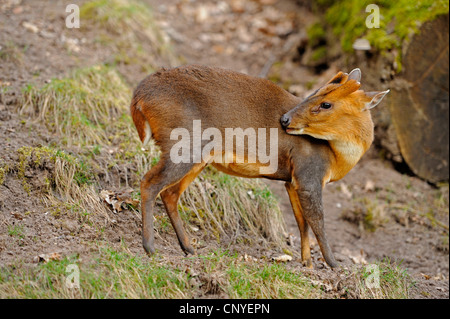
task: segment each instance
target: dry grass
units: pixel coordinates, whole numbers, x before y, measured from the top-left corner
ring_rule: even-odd
[[[60,260],[56,260],[33,267],[26,267],[22,265],[16,265],[12,267],[0,267],[0,298],[81,298],[85,299],[100,298],[193,298],[192,293],[189,289],[188,275],[181,271],[165,265],[161,261],[144,259],[138,256],[132,255],[126,247],[119,247],[115,249],[111,247],[98,245],[94,248],[89,261],[82,261],[79,255],[68,256]],[[76,267],[79,272],[79,288],[72,288],[67,285],[68,276],[73,270],[67,266]]]
[[[207,168],[199,178],[191,184],[186,193],[182,195],[180,208],[187,222],[214,235],[219,242],[224,235],[227,241],[260,244],[273,244],[279,248],[286,246],[286,230],[284,220],[276,199],[267,186],[260,181],[233,177],[218,172],[214,169]]]
[[[94,213],[96,216],[95,221],[104,225],[110,220],[107,207],[101,203],[94,183],[95,177],[90,169],[85,162],[63,151],[57,149],[46,147],[23,147],[17,150],[19,157],[19,162],[9,170],[17,172],[17,176],[22,182],[23,187],[29,194],[34,193],[39,195],[44,203],[50,210],[53,216],[58,217],[70,211],[78,220],[84,220]],[[33,189],[30,183],[31,179],[26,176],[25,172],[30,170],[45,172],[44,186],[40,185],[38,189]]]
[[[105,145],[111,144],[116,130],[113,125],[127,112],[131,94],[131,90],[125,83],[115,69],[105,66],[96,66],[84,69],[77,70],[65,79],[54,79],[48,84],[41,88],[29,86],[24,90],[23,103],[19,111],[22,114],[29,115],[38,120],[45,122],[50,131],[57,133],[62,137],[62,142],[69,145],[75,144],[80,146],[100,144]]]
[[[93,244],[88,258],[76,254],[30,267],[25,265],[17,264],[0,267],[0,298],[163,298],[182,298],[187,299],[200,298],[261,299],[306,299],[329,298],[398,299],[409,298],[409,292],[414,283],[409,275],[397,265],[384,261],[376,264],[379,272],[379,287],[368,288],[367,284],[373,271],[364,266],[356,266],[351,270],[339,269],[332,271],[303,271],[282,263],[276,263],[261,259],[257,260],[244,260],[242,255],[224,250],[213,251],[205,255],[199,255],[183,259],[160,256],[149,258],[134,254],[122,243],[115,247],[102,244]],[[66,283],[70,272],[68,266],[75,267],[79,270],[79,288],[69,288]]]
[[[126,246],[115,247],[99,245],[93,248],[91,259],[87,262],[80,256],[74,255],[29,268],[19,266],[13,267],[0,267],[0,298],[151,298],[193,298],[213,296],[222,296],[228,298],[310,298],[323,296],[321,288],[314,285],[308,277],[291,271],[283,264],[266,264],[245,262],[236,254],[231,254],[226,251],[217,251],[205,256],[199,256],[186,259],[180,264],[173,264],[171,260],[160,258],[144,259],[131,253]],[[80,272],[79,288],[69,288],[66,283],[69,265],[76,266]]]
[[[401,264],[397,265],[392,263],[387,259],[371,265],[376,268],[371,268],[366,266],[362,267],[357,271],[355,273],[355,282],[359,283],[356,290],[359,298],[364,299],[406,299],[410,298],[410,290],[415,284],[411,276],[407,272],[406,270],[401,268]],[[375,282],[369,277],[374,275],[378,276],[379,287],[371,287],[369,286]]]

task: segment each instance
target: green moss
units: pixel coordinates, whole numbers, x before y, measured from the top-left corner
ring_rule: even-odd
[[[54,164],[58,161],[62,162],[67,166],[69,166],[68,170],[73,170],[73,180],[79,185],[91,183],[94,177],[93,176],[88,165],[84,162],[65,152],[60,150],[50,148],[45,146],[41,147],[31,147],[25,146],[18,149],[17,152],[19,156],[19,160],[17,164],[17,176],[22,182],[25,191],[30,192],[30,187],[26,178],[25,175],[26,170],[30,168],[43,168],[45,162],[48,161]],[[45,181],[49,191],[49,187],[54,184],[54,180],[46,178]],[[51,173],[55,174],[57,173],[53,172]],[[51,178],[54,178],[53,174]]]
[[[320,41],[323,40],[326,36],[326,31],[322,25],[321,23],[314,23],[308,27],[307,32],[309,43],[312,47],[314,47],[319,44]]]
[[[321,46],[313,51],[311,58],[313,61],[317,62],[325,58],[326,58],[327,54],[327,49],[325,46]]]
[[[374,215],[372,210],[368,210],[366,214],[364,215],[363,219],[363,223],[364,227],[367,231],[374,232],[377,228],[374,222]]]
[[[339,39],[342,49],[346,52],[351,52],[354,41],[359,38],[366,38],[374,48],[381,52],[396,48],[400,49],[405,41],[409,40],[412,34],[418,32],[419,28],[424,22],[432,20],[437,16],[449,12],[449,2],[446,0],[419,0],[415,1],[405,0],[394,1],[382,0],[376,2],[380,9],[380,28],[368,28],[366,25],[366,18],[373,12],[366,12],[366,7],[374,2],[370,0],[339,0],[335,1],[320,1],[316,6],[316,10],[320,12],[325,11],[324,19],[322,24],[331,28],[334,37]],[[317,34],[320,30],[316,23],[310,27],[308,34],[315,41]],[[401,56],[397,58],[398,71],[401,70]]]
[[[42,156],[48,157],[50,153],[46,147],[39,148],[27,147],[22,147],[17,150],[19,157],[19,161],[17,165],[18,177],[21,181],[24,189],[30,195],[31,190],[25,175],[26,170],[32,165],[35,166],[40,166],[42,163]]]
[[[0,160],[0,184],[1,186],[4,182],[6,178],[6,174],[9,172],[9,168],[8,164],[7,164]]]

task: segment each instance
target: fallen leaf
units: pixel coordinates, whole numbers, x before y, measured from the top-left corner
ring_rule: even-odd
[[[22,26],[29,31],[33,33],[37,33],[39,30],[39,28],[35,25],[31,23],[25,21],[25,22],[22,23]]]
[[[255,262],[258,260],[254,257],[246,254],[244,254],[244,261],[249,262]]]
[[[137,206],[139,203],[139,201],[132,198],[132,195],[133,189],[129,189],[127,190],[116,194],[117,200],[121,201],[127,204],[134,205],[132,206]]]
[[[273,262],[274,261],[281,262],[287,262],[292,260],[292,256],[288,255],[284,254],[286,255],[276,256],[278,257],[272,257]]]
[[[45,262],[46,263],[50,261],[57,260],[61,260],[61,258],[62,258],[60,254],[56,252],[48,254],[41,254],[33,258],[33,261],[37,263],[41,262]]]
[[[20,212],[14,211],[10,213],[12,214],[10,215],[13,215],[16,219],[23,220],[23,218],[22,214],[18,213]]]
[[[364,190],[367,192],[371,192],[375,190],[375,185],[373,181],[369,180],[367,180],[365,185]]]
[[[139,201],[132,198],[133,189],[129,189],[124,191],[115,192],[108,190],[102,190],[100,193],[100,197],[107,203],[112,207],[114,212],[119,212],[127,208],[126,204],[136,206],[139,204]]]
[[[359,256],[351,256],[351,261],[352,259],[353,263],[358,264],[367,264],[367,262],[363,256],[361,255]]]
[[[332,285],[328,284],[318,280],[311,280],[312,285],[322,288],[327,292],[332,291],[333,289]]]
[[[431,278],[431,276],[421,273],[421,274],[426,280],[430,280]]]
[[[4,87],[8,86],[11,86],[11,83],[9,82],[5,82],[0,80],[0,86],[6,86]],[[2,49],[1,45],[0,47],[0,51]]]
[[[341,252],[341,254],[347,256],[351,259],[354,264],[367,264],[367,261],[364,256],[364,251],[360,250],[359,254],[355,252],[351,252],[348,248],[344,248]]]

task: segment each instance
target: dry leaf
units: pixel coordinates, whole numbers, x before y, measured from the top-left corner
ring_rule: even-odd
[[[431,276],[421,273],[421,274],[426,280],[430,280],[431,278]]]
[[[132,196],[133,189],[129,189],[127,190],[118,192],[114,192],[109,190],[102,190],[100,193],[100,197],[107,203],[112,206],[114,212],[119,212],[126,208],[126,204],[133,205],[131,206],[136,206],[140,203],[139,202],[138,200],[134,200],[131,196]]]
[[[129,189],[129,190],[119,193],[118,192],[116,196],[118,200],[130,205],[137,206],[139,203],[139,201],[132,198],[132,195],[133,189]]]
[[[329,284],[318,280],[311,280],[312,285],[323,288],[326,292],[332,291],[333,289],[332,285]]]
[[[365,185],[364,190],[367,192],[371,192],[375,190],[375,185],[373,181],[369,180],[367,180]]]
[[[353,262],[353,263],[358,264],[367,264],[367,262],[364,257],[365,256],[360,255],[358,256],[352,256],[351,259]]]
[[[292,256],[288,255],[284,254],[286,255],[276,256],[278,257],[272,257],[273,262],[274,261],[281,262],[287,262],[292,260]]]
[[[364,264],[362,265],[368,264],[368,263],[364,256],[364,252],[362,249],[359,253],[353,252],[351,252],[348,248],[344,248],[341,252],[341,254],[347,256],[351,259],[354,264]]]
[[[244,254],[244,261],[249,262],[255,262],[258,260],[254,257],[246,254]]]
[[[39,30],[39,28],[35,25],[31,23],[25,21],[25,22],[22,23],[22,26],[29,31],[33,33],[37,33]]]
[[[59,253],[53,252],[55,253],[45,254],[41,254],[33,258],[33,261],[37,263],[41,262],[45,262],[46,263],[53,260],[61,260],[61,256]]]

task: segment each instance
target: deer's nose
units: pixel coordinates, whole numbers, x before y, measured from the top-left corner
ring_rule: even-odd
[[[286,115],[285,113],[281,118],[280,121],[281,125],[285,128],[291,123],[291,117]]]

